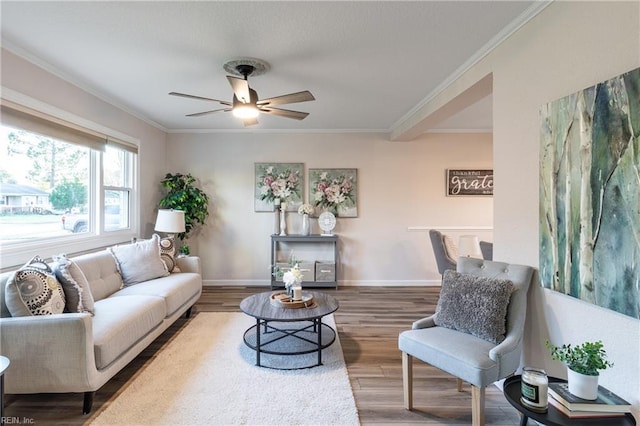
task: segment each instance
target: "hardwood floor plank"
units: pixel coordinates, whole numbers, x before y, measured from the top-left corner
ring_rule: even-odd
[[[471,393],[469,384],[464,384],[462,392],[456,392],[456,378],[419,361],[414,361],[414,411],[403,409],[401,354],[397,347],[398,333],[411,327],[411,323],[434,312],[439,294],[439,287],[346,287],[337,289],[322,290],[337,297],[341,307],[335,314],[338,331],[362,425],[397,425],[401,424],[452,425],[471,425]],[[140,372],[188,323],[189,319],[181,318],[95,394],[93,413],[87,416],[81,414],[82,394],[6,395],[5,415],[10,418],[33,419],[34,425],[85,425],[122,392]],[[239,302],[248,295],[270,290],[265,287],[205,287],[201,298],[194,307],[192,316],[202,312],[239,312]],[[516,425],[520,421],[517,413],[496,387],[490,386],[486,392],[486,408],[485,417],[487,425]]]

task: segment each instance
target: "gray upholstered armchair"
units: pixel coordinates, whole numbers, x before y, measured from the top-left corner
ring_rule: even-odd
[[[436,260],[439,273],[443,275],[446,270],[456,270],[457,260],[455,255],[452,256],[448,251],[445,242],[445,235],[438,231],[431,229],[429,233],[434,253]]]
[[[457,271],[462,274],[446,273],[444,281],[447,286],[449,278],[461,281],[468,279],[473,284],[474,279],[481,281],[482,277],[491,278],[492,283],[500,283],[505,289],[502,293],[503,308],[502,315],[506,315],[506,321],[502,320],[504,340],[489,341],[459,329],[448,328],[449,324],[443,326],[435,325],[445,320],[444,308],[439,301],[435,315],[413,322],[412,329],[402,332],[399,336],[399,348],[402,352],[404,392],[404,405],[406,409],[413,409],[412,380],[412,362],[414,357],[446,372],[458,378],[458,392],[461,388],[462,380],[471,384],[472,396],[472,413],[473,425],[484,425],[484,404],[485,388],[495,382],[507,377],[515,372],[519,365],[521,353],[527,301],[527,294],[533,271],[533,267],[488,261],[481,259],[463,257],[458,260]],[[448,300],[453,301],[452,310],[455,314],[455,301],[463,299],[458,295]],[[445,284],[440,297],[442,301],[445,296]],[[475,312],[471,312],[468,318],[476,318]],[[482,289],[489,289],[484,279]],[[512,285],[505,280],[511,281]],[[450,287],[455,288],[457,284]]]

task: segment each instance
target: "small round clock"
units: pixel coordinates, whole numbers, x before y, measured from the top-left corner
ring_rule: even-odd
[[[336,224],[336,219],[334,214],[330,212],[326,211],[319,215],[318,220],[319,227],[322,229],[323,233],[322,235],[332,235],[332,232]]]

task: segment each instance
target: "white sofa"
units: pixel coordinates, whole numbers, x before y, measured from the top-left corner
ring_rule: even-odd
[[[5,372],[5,392],[9,394],[84,392],[83,414],[90,413],[94,393],[132,360],[178,318],[185,313],[189,316],[192,306],[200,297],[202,290],[199,257],[185,257],[176,259],[180,272],[125,287],[113,255],[106,250],[72,258],[85,275],[93,296],[95,315],[88,313],[66,313],[50,315],[12,317],[5,303],[5,285],[12,273],[7,272],[0,275],[0,354],[9,358],[11,362],[9,369]]]

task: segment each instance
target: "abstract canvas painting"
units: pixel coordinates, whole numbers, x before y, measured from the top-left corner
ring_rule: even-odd
[[[635,318],[640,318],[640,70],[639,68],[544,105],[541,109],[540,184],[540,277],[542,284],[546,287]]]

